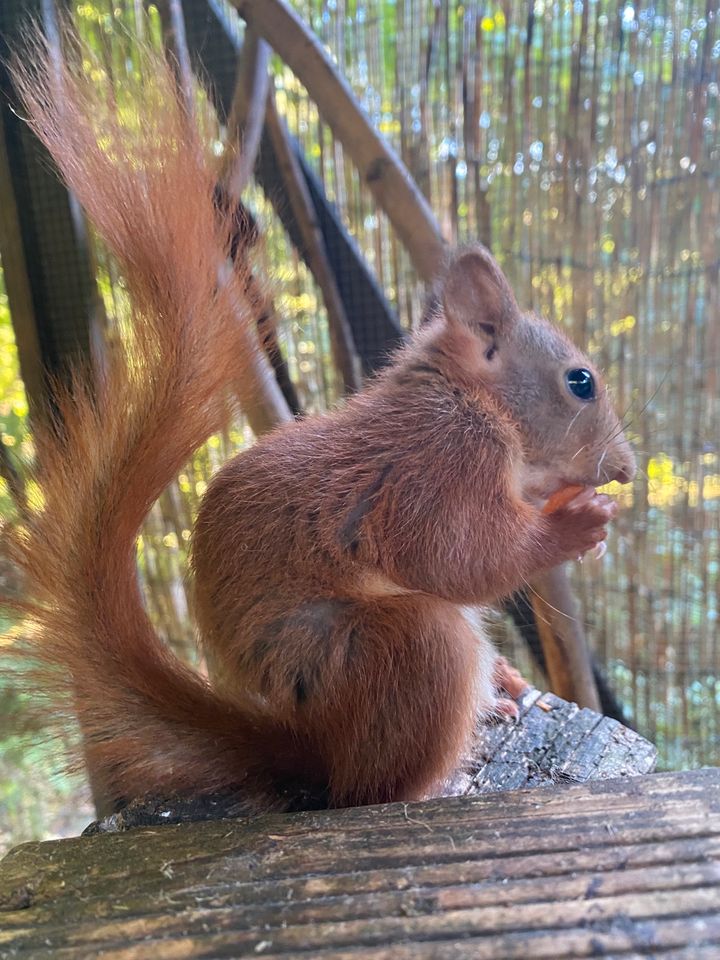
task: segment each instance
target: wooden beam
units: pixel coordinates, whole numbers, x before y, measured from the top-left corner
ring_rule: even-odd
[[[0,868],[0,952],[17,960],[93,957],[164,960],[222,957],[346,960],[579,960],[583,958],[716,960],[720,954],[720,770],[708,769],[425,802],[151,827],[69,840],[24,844],[8,855]]]
[[[32,133],[15,101],[6,63],[13,49],[19,46],[23,29],[31,17],[42,22],[48,14],[44,0],[2,0],[0,7],[0,247],[11,314],[16,335],[23,379],[33,408],[40,411],[48,400],[47,375],[61,376],[71,363],[87,363],[103,315],[83,218],[78,207],[54,173],[50,159]]]

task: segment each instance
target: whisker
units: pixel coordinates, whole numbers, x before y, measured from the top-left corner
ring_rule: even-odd
[[[620,422],[617,428],[613,427],[606,437],[599,441],[598,446],[611,443],[624,432],[641,416],[656,397],[664,385],[671,371],[672,367],[668,366],[655,389],[647,400],[642,406],[639,411],[628,418],[628,414],[632,408],[635,401],[632,399],[623,412],[620,417]]]
[[[612,444],[614,440],[623,435],[623,434],[629,425],[620,424],[617,428],[614,433],[604,439],[601,443],[605,445],[606,448]]]
[[[633,420],[638,418],[644,412],[657,396],[664,385],[671,371],[672,367],[668,366],[663,375],[658,385],[647,400],[636,414],[629,420],[625,421],[625,417],[632,406],[632,401],[621,418],[623,422],[623,429],[627,429],[633,422]]]
[[[588,407],[581,407],[577,412],[570,422],[568,426],[565,435],[566,439],[572,427],[581,414]]]
[[[589,629],[590,625],[589,621],[576,618],[557,608],[543,597],[533,586],[528,580],[524,579],[520,582],[532,595],[560,616],[565,618],[569,622],[579,622],[583,628]],[[545,617],[541,617],[546,626],[550,626],[550,622]],[[536,617],[538,614],[534,609]]]
[[[609,448],[610,447],[606,446],[598,462],[596,470],[597,473],[600,474],[603,463],[607,455]]]

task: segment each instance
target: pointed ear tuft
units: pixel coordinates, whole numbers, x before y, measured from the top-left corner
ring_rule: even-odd
[[[519,309],[510,285],[496,261],[485,247],[477,245],[459,250],[451,261],[441,290],[441,300],[445,315],[449,321],[461,323],[482,336],[501,334],[518,314]]]

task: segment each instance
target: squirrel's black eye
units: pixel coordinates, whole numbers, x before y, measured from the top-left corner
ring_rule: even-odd
[[[596,394],[595,381],[591,372],[585,368],[570,369],[566,374],[566,382],[572,394],[580,400],[587,401],[594,399]]]

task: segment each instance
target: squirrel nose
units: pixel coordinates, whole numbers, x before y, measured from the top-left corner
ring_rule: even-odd
[[[635,463],[629,463],[618,468],[612,479],[622,484],[626,484],[632,481],[637,473]]]

